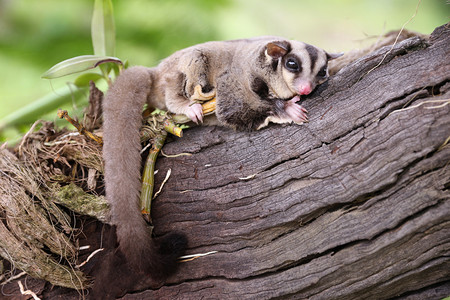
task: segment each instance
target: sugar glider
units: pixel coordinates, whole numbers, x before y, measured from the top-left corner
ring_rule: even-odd
[[[210,42],[193,46],[176,52],[161,62],[157,67],[151,68],[139,66],[128,68],[117,78],[107,93],[103,103],[104,123],[104,137],[103,155],[105,163],[105,173],[106,197],[111,206],[112,222],[115,226],[119,244],[118,251],[125,257],[127,268],[156,277],[166,275],[174,270],[177,255],[181,254],[186,244],[186,240],[183,235],[175,234],[162,239],[163,247],[150,237],[150,231],[141,215],[139,203],[141,159],[140,154],[141,147],[139,133],[142,122],[142,106],[146,104],[178,114],[184,114],[197,123],[203,120],[201,105],[196,100],[210,99],[216,96],[216,114],[219,124],[238,130],[254,130],[266,126],[268,122],[283,123],[295,122],[300,123],[307,121],[306,110],[297,103],[302,95],[307,95],[319,84],[325,81],[328,76],[327,65],[328,61],[339,56],[302,42],[276,37],[261,37],[250,39]]]

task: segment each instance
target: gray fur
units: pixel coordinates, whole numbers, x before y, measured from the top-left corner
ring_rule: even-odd
[[[193,104],[195,86],[200,85],[202,94],[217,97],[216,113],[219,124],[240,130],[254,130],[266,126],[268,122],[285,123],[292,122],[301,123],[307,120],[306,111],[295,102],[299,100],[298,94],[307,93],[327,78],[317,78],[317,73],[326,65],[329,57],[325,51],[297,41],[291,41],[276,37],[262,37],[253,39],[205,43],[178,51],[163,61],[156,68],[135,67],[129,68],[120,75],[107,93],[104,103],[104,148],[106,196],[111,206],[112,221],[116,228],[120,251],[124,254],[131,270],[150,273],[164,265],[158,266],[158,255],[146,224],[141,215],[139,205],[141,159],[140,154],[139,130],[142,124],[141,109],[146,102],[151,106],[180,114],[185,114],[195,121],[202,121],[200,104]],[[301,72],[286,69],[285,63],[289,58],[297,60],[301,66]]]

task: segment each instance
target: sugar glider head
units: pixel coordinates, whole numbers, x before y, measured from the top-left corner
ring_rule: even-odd
[[[319,84],[325,82],[328,77],[328,61],[337,58],[343,54],[329,54],[323,50],[314,46],[297,41],[280,40],[267,43],[265,50],[265,55],[266,63],[270,64],[272,71],[277,73],[271,76],[268,83],[272,91],[280,98],[289,98],[295,95],[308,95]]]

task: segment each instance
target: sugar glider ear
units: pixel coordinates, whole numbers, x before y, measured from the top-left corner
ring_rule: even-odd
[[[328,61],[331,60],[335,59],[344,55],[344,53],[342,52],[340,53],[326,53],[327,59]]]
[[[274,59],[278,59],[283,56],[287,54],[290,50],[291,46],[289,42],[287,41],[274,41],[276,42],[271,42],[266,45],[266,53]]]

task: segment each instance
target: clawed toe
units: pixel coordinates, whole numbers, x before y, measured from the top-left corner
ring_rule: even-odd
[[[190,105],[186,114],[191,120],[197,124],[202,123],[203,121],[203,112],[202,105],[198,103],[193,103],[195,104]]]
[[[301,123],[308,122],[308,117],[307,115],[308,111],[300,105],[296,103],[296,102],[300,100],[300,98],[298,95],[287,102],[285,108],[286,113],[287,113],[292,120],[296,123]]]

